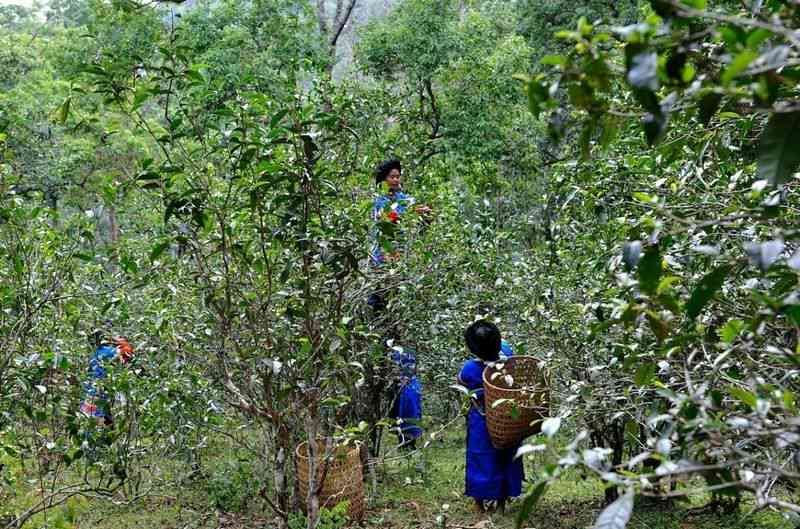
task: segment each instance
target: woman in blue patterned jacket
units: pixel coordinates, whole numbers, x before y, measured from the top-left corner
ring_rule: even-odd
[[[122,336],[114,336],[110,342],[103,342],[97,347],[89,361],[89,371],[90,379],[84,383],[84,398],[80,406],[80,411],[84,414],[95,419],[105,425],[110,425],[114,421],[111,412],[111,402],[108,395],[102,389],[102,380],[106,378],[109,367],[115,362],[126,364],[133,358],[134,352],[132,347],[126,338]]]
[[[376,185],[382,186],[382,193],[374,201],[372,211],[373,226],[370,233],[371,246],[370,251],[370,265],[374,270],[378,270],[387,263],[396,261],[400,257],[402,230],[402,220],[407,212],[413,211],[420,215],[427,222],[432,211],[427,205],[416,205],[415,198],[402,190],[401,171],[401,162],[396,159],[388,159],[377,166],[375,173]],[[376,313],[385,308],[385,297],[379,292],[375,292],[369,296],[368,303]]]

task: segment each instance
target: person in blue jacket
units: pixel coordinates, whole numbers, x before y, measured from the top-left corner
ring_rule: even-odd
[[[509,358],[513,353],[511,347],[502,340],[498,328],[492,323],[486,320],[477,320],[466,329],[464,336],[470,352],[478,358],[466,361],[458,377],[458,382],[473,393],[472,403],[467,418],[465,485],[465,495],[472,497],[479,512],[486,512],[486,502],[495,500],[498,511],[503,512],[507,498],[520,495],[524,475],[522,458],[513,459],[518,447],[499,450],[492,445],[486,425],[482,377],[486,362],[499,361],[501,354]]]
[[[113,423],[113,418],[111,412],[111,399],[102,389],[102,380],[106,378],[110,367],[113,363],[128,364],[134,355],[134,350],[126,338],[122,336],[115,336],[109,341],[104,341],[99,344],[90,358],[88,371],[89,379],[84,384],[84,398],[80,405],[80,411],[85,415],[93,418],[103,425],[109,425]]]
[[[403,220],[410,211],[420,215],[425,222],[430,222],[431,207],[416,204],[415,198],[403,191],[401,173],[401,162],[396,159],[388,159],[379,164],[375,171],[375,183],[380,189],[380,194],[375,198],[371,212],[372,222],[370,233],[371,245],[369,255],[370,268],[375,271],[379,270],[388,263],[398,261],[400,257],[404,229]],[[379,290],[370,294],[367,303],[376,314],[386,309],[386,291]]]
[[[401,447],[412,450],[416,448],[416,439],[420,437],[423,431],[419,424],[422,418],[422,387],[416,375],[416,352],[410,349],[397,346],[392,348],[392,361],[398,366],[399,372],[397,388],[389,418],[398,419],[400,423],[397,431],[399,442]]]

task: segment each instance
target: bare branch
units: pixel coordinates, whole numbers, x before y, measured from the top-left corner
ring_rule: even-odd
[[[343,15],[341,13],[342,3],[346,0],[337,0],[337,12],[336,17],[334,20],[334,28],[335,32],[329,43],[332,48],[336,47],[339,38],[345,27],[349,21],[357,0],[350,0],[346,9]]]
[[[440,114],[436,104],[435,96],[432,90],[432,85],[430,79],[425,79],[424,83],[424,87],[430,101],[431,110],[433,115],[432,130],[429,139],[435,139],[441,137],[439,133],[439,129],[441,125],[440,118]]]
[[[680,16],[687,17],[694,17],[733,24],[739,26],[764,29],[781,36],[787,39],[796,49],[800,50],[800,39],[796,31],[779,24],[765,22],[760,20],[735,16],[719,14],[695,9],[686,5],[681,2],[672,0],[670,4],[677,9]]]

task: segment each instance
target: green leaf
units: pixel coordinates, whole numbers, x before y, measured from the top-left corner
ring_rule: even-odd
[[[149,256],[150,261],[152,262],[156,260],[164,253],[165,249],[169,246],[169,242],[161,242],[154,245],[151,249]]]
[[[800,114],[800,110],[789,113],[775,113],[770,119],[766,129],[762,134],[759,147],[758,170],[759,178],[766,180],[773,186],[777,186],[787,181],[800,163]]]
[[[703,10],[706,8],[706,4],[707,4],[706,0],[683,0],[684,4],[697,10]]]
[[[134,274],[138,273],[138,265],[134,260],[127,257],[122,257],[119,262],[120,262],[120,266],[122,270],[129,274]]]
[[[710,393],[711,398],[713,406],[717,407],[718,408],[722,406],[724,397],[722,393],[720,391],[716,390],[712,390]]]
[[[667,323],[656,313],[652,311],[647,311],[646,316],[650,327],[659,342],[661,342],[666,339],[669,333],[669,329]]]
[[[721,78],[723,86],[729,84],[732,80],[747,69],[747,68],[758,56],[757,52],[748,49],[743,51],[737,55],[731,63],[722,74]]]
[[[743,29],[731,24],[731,25],[722,26],[718,28],[719,33],[729,52],[734,52],[739,46],[741,44],[743,45],[746,41],[746,35]]]
[[[545,55],[539,62],[544,65],[561,66],[567,64],[567,59],[562,55]]]
[[[588,21],[586,17],[581,17],[578,21],[577,27],[578,31],[582,36],[587,37],[592,34],[593,26]]]
[[[547,481],[541,481],[531,488],[528,493],[524,496],[521,506],[516,518],[515,525],[516,529],[520,529],[529,517],[532,510],[544,493],[547,487]]]
[[[196,69],[190,69],[192,68],[184,70],[184,76],[195,84],[201,84],[205,82],[205,79],[201,73],[201,72]]]
[[[720,338],[724,343],[731,344],[741,332],[745,327],[745,323],[741,320],[733,319],[727,322],[727,323],[720,332]]]
[[[755,30],[751,31],[747,37],[746,42],[746,47],[753,50],[757,50],[761,44],[772,36],[774,34],[772,32],[766,29],[762,28],[756,28]]]
[[[752,409],[755,409],[757,404],[757,399],[756,395],[751,392],[735,386],[730,386],[729,391],[730,395],[748,406]]]
[[[671,287],[675,284],[680,282],[681,278],[674,276],[666,276],[660,280],[657,289],[657,294],[662,294],[670,291]]]
[[[792,324],[796,326],[800,326],[800,306],[796,305],[787,307],[782,310],[783,314],[790,320]]]
[[[148,87],[144,85],[140,85],[137,89],[132,103],[131,110],[134,111],[141,107],[141,106],[147,99],[151,94],[151,93]]]
[[[671,295],[662,293],[658,295],[658,300],[661,304],[665,308],[674,314],[678,315],[681,311],[682,313],[680,305],[676,299]]]
[[[288,112],[288,109],[282,109],[274,115],[273,116],[270,121],[270,128],[275,128],[280,122],[283,117],[285,117]]]
[[[695,67],[690,63],[686,63],[683,68],[680,79],[684,84],[688,84],[695,78],[697,73]]]
[[[782,397],[784,408],[791,412],[791,413],[795,413],[796,409],[796,400],[794,395],[789,389],[784,389],[782,393]]]
[[[71,96],[66,98],[60,106],[58,110],[58,122],[62,124],[66,122],[68,118],[70,113],[71,103]]]
[[[692,320],[696,318],[707,304],[721,287],[731,268],[729,265],[723,265],[705,275],[694,289],[686,305],[687,316]]]
[[[699,410],[698,406],[694,403],[688,400],[684,402],[681,408],[680,415],[686,419],[690,421],[696,419],[699,414]]]
[[[642,291],[648,294],[654,294],[657,290],[661,276],[662,268],[660,252],[658,246],[652,246],[647,248],[643,256],[638,265],[638,271],[639,285]]]
[[[649,385],[652,381],[656,371],[656,365],[652,363],[647,363],[640,365],[635,374],[634,378],[634,382],[637,386],[642,387]]]

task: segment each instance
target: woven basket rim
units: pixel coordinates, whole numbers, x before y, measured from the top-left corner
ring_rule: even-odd
[[[527,390],[520,388],[503,388],[492,383],[486,376],[489,369],[488,365],[483,371],[482,377],[485,388],[488,386],[500,392],[522,392]],[[541,367],[542,360],[530,355],[522,355],[518,356],[513,356],[507,359],[506,362],[513,360],[516,361],[521,359],[528,360],[532,360],[537,363],[537,367]],[[544,381],[543,388],[549,389],[550,385],[545,372],[541,370]]]
[[[352,455],[353,451],[360,449],[360,442],[356,441],[351,444],[338,444],[334,442],[334,451],[332,455],[335,455],[339,449],[349,448],[344,455],[348,456]],[[295,455],[299,458],[308,460],[307,450],[303,449],[308,443],[307,440],[300,443],[295,450]],[[319,438],[317,442],[324,444],[327,440],[323,438]]]

